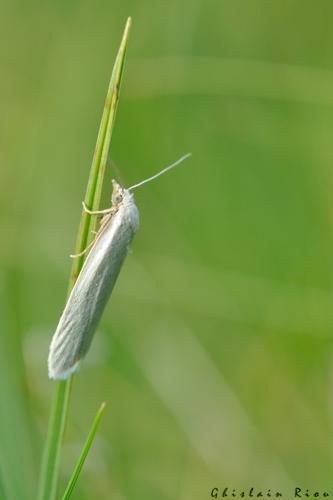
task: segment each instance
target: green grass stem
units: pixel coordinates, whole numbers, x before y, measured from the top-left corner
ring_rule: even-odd
[[[131,18],[128,18],[111,77],[101,121],[86,190],[85,202],[88,207],[94,210],[98,209],[100,202],[104,176],[119,97],[119,92],[131,22]],[[70,399],[73,375],[68,380],[56,382],[56,386],[42,462],[39,489],[39,500],[55,500],[59,474],[61,445],[63,440]],[[75,253],[79,253],[88,245],[92,227],[90,215],[82,211],[81,220],[78,231]],[[69,292],[70,292],[81,270],[84,260],[84,256],[73,260],[69,283]]]

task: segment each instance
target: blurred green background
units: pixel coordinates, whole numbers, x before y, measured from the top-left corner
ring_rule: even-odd
[[[333,123],[332,2],[251,0],[115,1],[54,1],[2,2],[0,22],[1,43],[0,184],[1,254],[0,289],[0,495],[12,499],[34,499],[40,459],[54,386],[47,378],[47,349],[64,304],[77,225],[109,78],[127,15],[134,17],[113,141],[110,166],[106,180],[103,206],[109,206],[112,175],[128,186],[152,174],[190,150],[194,156],[181,167],[135,193],[142,224],[94,340],[93,346],[74,382],[73,397],[63,451],[61,491],[70,474],[100,401],[108,400],[108,406],[73,499],[196,500],[209,498],[212,487],[280,489],[286,499],[294,486],[332,491],[332,369]]]

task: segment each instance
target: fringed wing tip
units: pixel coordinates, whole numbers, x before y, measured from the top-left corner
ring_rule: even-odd
[[[52,365],[49,361],[48,368],[48,375],[50,379],[57,380],[65,380],[69,378],[73,373],[77,371],[79,367],[80,361],[77,361],[74,365],[69,368],[65,370],[58,369],[52,366]]]

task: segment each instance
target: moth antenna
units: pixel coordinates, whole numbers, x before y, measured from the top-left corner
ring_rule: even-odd
[[[154,175],[128,188],[128,190],[132,190],[135,189],[140,186],[153,180],[168,171],[177,166],[186,159],[192,155],[192,153],[187,153],[176,161],[170,165],[166,167]]]

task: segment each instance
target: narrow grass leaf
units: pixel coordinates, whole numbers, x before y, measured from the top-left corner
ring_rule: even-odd
[[[88,436],[78,460],[68,484],[62,499],[67,500],[70,498],[83,466],[86,458],[88,454],[96,433],[98,427],[106,406],[106,402],[103,402],[100,407],[97,413],[93,422]]]
[[[99,207],[105,170],[116,114],[119,97],[119,92],[131,22],[131,18],[128,18],[116,60],[114,66],[108,90],[97,139],[95,150],[89,175],[85,198],[86,205],[94,210]],[[71,393],[73,376],[66,380],[57,382],[50,418],[47,437],[43,456],[40,479],[39,492],[39,500],[55,500],[59,473],[61,444],[62,444]],[[76,253],[80,253],[85,248],[89,242],[91,222],[91,216],[83,211],[76,241]],[[84,256],[73,260],[69,284],[69,294],[79,274],[84,262]]]

